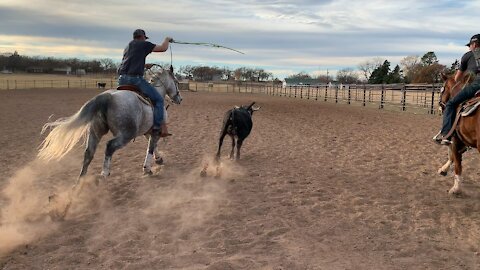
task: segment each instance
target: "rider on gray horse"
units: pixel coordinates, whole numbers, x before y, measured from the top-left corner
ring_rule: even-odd
[[[443,123],[441,131],[433,138],[435,142],[445,145],[451,144],[450,139],[446,137],[452,128],[456,115],[455,116],[456,109],[460,104],[475,96],[476,92],[480,90],[480,34],[476,34],[471,38],[469,43],[465,45],[469,47],[470,51],[464,54],[461,60],[460,66],[455,76],[455,81],[459,82],[463,76],[467,71],[475,74],[475,78],[471,85],[467,86],[463,89],[446,103],[443,118]]]
[[[160,134],[160,137],[164,137],[172,135],[168,133],[167,126],[164,120],[164,102],[163,98],[154,87],[143,78],[145,67],[149,67],[151,65],[145,65],[145,60],[148,54],[152,52],[164,52],[168,50],[169,44],[173,39],[167,36],[161,45],[157,45],[145,40],[149,38],[147,37],[144,30],[138,29],[133,32],[133,40],[129,42],[123,53],[123,58],[118,70],[118,85],[135,85],[154,103],[154,118],[152,132]]]

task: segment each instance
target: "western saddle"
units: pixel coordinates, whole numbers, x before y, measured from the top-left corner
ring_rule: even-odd
[[[140,88],[135,85],[119,85],[117,88],[117,90],[124,90],[134,92],[138,96],[140,100],[148,105],[153,106],[151,107],[155,106],[155,105],[150,98],[143,93],[140,89]]]

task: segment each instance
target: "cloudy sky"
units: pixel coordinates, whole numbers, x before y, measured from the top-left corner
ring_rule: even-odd
[[[144,28],[152,42],[161,42],[166,35],[182,41],[208,42],[217,43],[243,51],[244,55],[220,49],[173,44],[174,62],[176,66],[189,64],[198,65],[202,64],[235,67],[241,66],[262,67],[281,77],[301,71],[325,74],[327,69],[332,73],[344,67],[356,68],[358,63],[376,57],[382,57],[395,64],[408,55],[422,55],[428,51],[435,51],[441,63],[449,65],[466,51],[465,43],[478,31],[480,1],[414,0],[392,1],[364,0],[271,0],[221,1],[179,0],[175,1],[139,0],[134,1],[118,0],[0,0],[0,52],[11,52],[16,50],[21,54],[46,56],[92,58],[110,58],[120,62],[123,49],[130,39],[134,28]],[[149,56],[148,62],[170,62],[170,54],[153,54]]]

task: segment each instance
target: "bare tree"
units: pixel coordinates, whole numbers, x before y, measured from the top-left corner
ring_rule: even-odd
[[[99,59],[100,64],[104,71],[109,72],[115,71],[117,67],[116,66],[115,62],[112,59],[108,58],[102,58],[104,59]]]
[[[346,68],[339,70],[337,73],[337,79],[340,83],[349,84],[357,83],[359,80],[358,76],[352,68]]]
[[[415,74],[417,73],[421,66],[420,59],[418,55],[409,55],[411,56],[407,56],[400,61],[400,65],[404,75],[407,82],[412,82],[415,78]]]
[[[383,64],[384,61],[385,60],[379,57],[376,57],[365,61],[358,64],[358,69],[362,72],[363,78],[366,81],[368,81],[373,71],[374,70]]]

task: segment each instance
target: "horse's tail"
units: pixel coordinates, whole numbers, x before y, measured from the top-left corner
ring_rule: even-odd
[[[48,128],[53,128],[41,144],[38,155],[41,159],[50,160],[58,160],[65,156],[80,140],[83,136],[85,138],[89,129],[91,121],[96,117],[105,117],[106,111],[112,95],[108,93],[103,93],[86,102],[79,111],[73,115],[69,117],[59,119],[53,122],[46,123],[42,129],[42,135]]]

